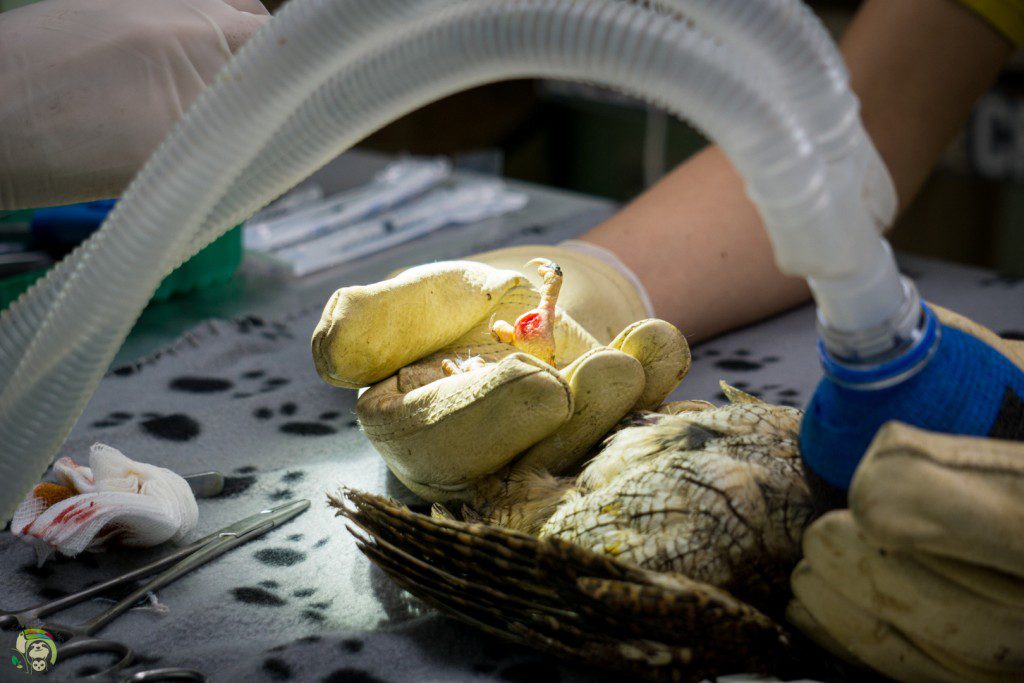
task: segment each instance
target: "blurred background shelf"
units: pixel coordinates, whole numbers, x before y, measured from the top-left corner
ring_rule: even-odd
[[[627,98],[592,87],[540,81],[515,81],[495,84],[464,92],[430,105],[382,129],[361,144],[361,148],[391,154],[450,155],[460,169],[483,172],[622,202],[630,200],[656,179],[705,145],[703,138],[686,125]],[[993,89],[976,107],[975,112],[913,204],[904,212],[889,236],[895,248],[901,251],[995,269],[1014,276],[1024,274],[1024,53],[1016,54]],[[834,35],[841,35],[860,3],[855,0],[810,0],[810,4]],[[33,0],[0,0],[0,9],[8,9]],[[264,0],[271,12],[280,7],[280,0]]]

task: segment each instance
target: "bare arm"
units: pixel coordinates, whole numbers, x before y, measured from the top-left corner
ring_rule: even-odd
[[[809,297],[804,281],[786,276],[777,270],[766,233],[738,175],[718,147],[710,147],[683,164],[617,214],[582,237],[616,253],[643,280],[658,316],[676,324],[693,342],[754,321],[800,303]],[[860,98],[864,123],[893,176],[902,209],[913,197],[978,98],[992,82],[1012,49],[1006,39],[983,20],[951,0],[866,0],[840,46],[849,67],[853,88]]]

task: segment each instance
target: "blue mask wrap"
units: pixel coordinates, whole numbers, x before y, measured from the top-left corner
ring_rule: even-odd
[[[801,450],[805,473],[817,506],[822,511],[846,506],[846,494],[856,468],[879,428],[892,419],[930,431],[1024,441],[1024,371],[993,347],[967,333],[939,323],[932,310],[922,304],[925,331],[920,342],[899,357],[884,364],[861,369],[839,363],[820,347],[825,374],[806,410],[801,429]]]

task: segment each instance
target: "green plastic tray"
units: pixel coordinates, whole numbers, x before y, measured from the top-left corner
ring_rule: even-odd
[[[241,262],[243,252],[242,241],[242,225],[237,225],[202,250],[167,276],[160,285],[152,297],[151,302],[164,302],[171,298],[187,294],[193,291],[230,280]],[[5,309],[37,280],[44,275],[48,269],[39,269],[0,279],[0,310]]]

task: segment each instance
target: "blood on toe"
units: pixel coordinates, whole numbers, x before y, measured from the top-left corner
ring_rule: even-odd
[[[518,319],[516,323],[516,327],[520,337],[529,337],[535,334],[542,325],[543,321],[542,315],[538,312],[525,314]]]

